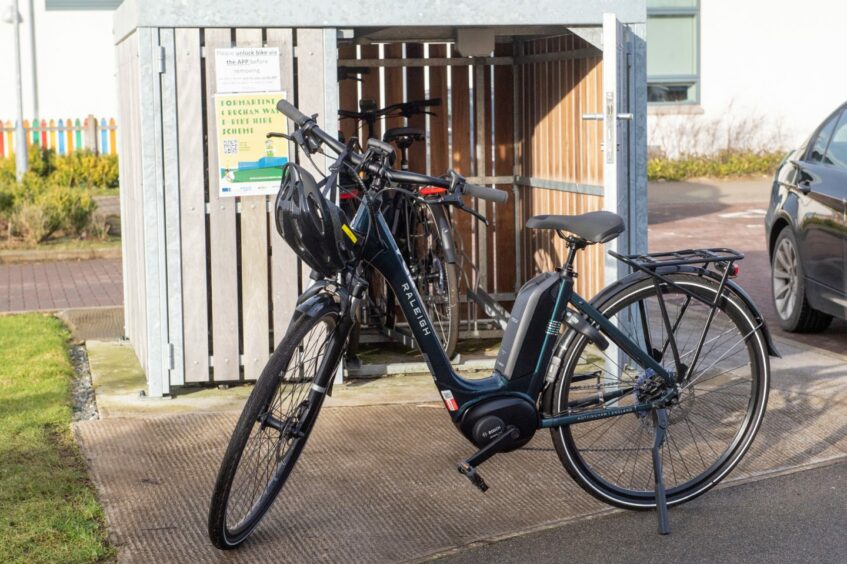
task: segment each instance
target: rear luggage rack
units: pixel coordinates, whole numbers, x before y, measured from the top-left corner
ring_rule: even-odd
[[[709,248],[707,249],[692,249],[641,254],[622,255],[613,251],[609,251],[610,255],[637,270],[652,271],[660,267],[670,267],[688,265],[701,265],[705,268],[714,263],[717,268],[722,272],[735,261],[744,259],[744,254],[729,248]]]
[[[630,266],[633,270],[641,271],[651,276],[656,284],[663,282],[678,289],[690,297],[706,304],[714,309],[726,285],[727,279],[735,276],[738,272],[735,262],[744,258],[744,254],[729,248],[709,248],[707,249],[696,249],[640,254],[622,255],[613,251],[609,251],[609,255]],[[710,302],[673,282],[657,269],[678,267],[679,266],[694,266],[699,268],[701,275],[705,275],[711,265],[720,276],[719,287],[714,301]]]

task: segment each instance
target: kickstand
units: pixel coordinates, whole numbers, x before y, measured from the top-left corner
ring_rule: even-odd
[[[668,514],[668,509],[663,474],[661,455],[661,450],[666,438],[668,423],[668,416],[666,408],[662,408],[655,411],[656,425],[656,429],[652,453],[655,483],[655,493],[658,516],[658,528],[659,534],[664,535],[670,534],[670,530]]]

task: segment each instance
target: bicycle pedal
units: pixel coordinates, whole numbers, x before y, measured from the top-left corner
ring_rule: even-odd
[[[465,463],[460,463],[458,466],[458,471],[469,479],[473,485],[479,489],[483,493],[487,491],[488,487],[484,480],[477,472],[475,468]]]

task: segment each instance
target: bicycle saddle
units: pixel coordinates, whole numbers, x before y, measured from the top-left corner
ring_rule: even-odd
[[[386,142],[391,142],[395,141],[399,144],[409,146],[415,141],[421,141],[425,139],[425,135],[424,131],[418,128],[408,127],[397,127],[386,130],[383,136],[383,140]]]
[[[615,213],[604,211],[596,211],[578,215],[540,215],[530,218],[525,226],[532,229],[549,229],[566,231],[575,234],[590,243],[604,243],[614,239],[626,229],[623,219]]]

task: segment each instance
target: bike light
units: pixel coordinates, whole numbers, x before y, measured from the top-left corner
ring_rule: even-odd
[[[434,195],[440,195],[446,193],[448,189],[434,186],[425,186],[420,189],[420,194],[425,196]]]
[[[735,264],[733,264],[730,269],[730,277],[735,277],[739,274],[740,270],[740,269],[739,265]]]
[[[342,200],[347,200],[354,199],[359,197],[359,192],[355,190],[351,191],[341,192],[339,195],[339,199]]]

